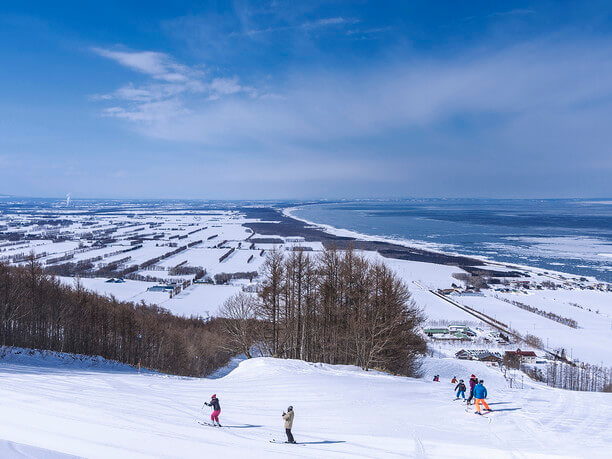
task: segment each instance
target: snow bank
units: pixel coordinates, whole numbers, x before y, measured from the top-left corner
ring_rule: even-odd
[[[19,459],[63,459],[76,458],[78,457],[58,452],[30,446],[8,441],[0,440],[0,457],[4,458]]]
[[[135,368],[129,365],[106,359],[100,356],[91,356],[59,352],[46,350],[30,349],[7,346],[0,346],[0,365],[8,366],[10,365],[17,366],[40,367],[48,368],[95,371],[130,372],[138,372]]]

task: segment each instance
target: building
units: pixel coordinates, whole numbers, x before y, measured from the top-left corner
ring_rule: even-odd
[[[448,328],[427,328],[422,331],[427,335],[427,336],[432,337],[435,335],[442,335],[450,333]]]
[[[532,351],[521,351],[519,348],[515,351],[506,351],[504,356],[513,357],[518,356],[520,360],[521,364],[535,364],[538,359],[538,357],[536,353]]]
[[[457,359],[466,360],[470,360],[472,359],[472,355],[469,351],[465,350],[461,350],[454,354]]]
[[[111,278],[105,281],[107,283],[125,283],[125,280],[122,278]]]
[[[486,362],[491,362],[498,363],[502,361],[502,356],[497,352],[493,352],[486,350],[467,350],[463,349],[455,353],[455,358],[463,360],[474,360]]]
[[[171,292],[176,288],[172,285],[156,285],[151,287],[147,288],[147,291],[156,292]]]

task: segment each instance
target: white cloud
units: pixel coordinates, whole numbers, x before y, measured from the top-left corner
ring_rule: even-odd
[[[531,9],[525,8],[518,8],[512,10],[501,12],[496,12],[489,15],[490,16],[499,16],[503,17],[514,16],[526,16],[536,14],[536,11]]]
[[[574,113],[581,104],[588,104],[604,95],[612,96],[612,81],[601,77],[612,70],[608,56],[612,51],[609,47],[588,44],[567,46],[552,52],[546,42],[479,54],[458,56],[452,59],[419,61],[371,66],[368,70],[352,71],[345,70],[297,77],[278,85],[275,91],[276,97],[246,97],[252,89],[240,85],[237,78],[217,78],[210,81],[205,92],[213,100],[225,95],[245,95],[209,105],[205,100],[193,100],[188,116],[177,119],[170,124],[157,126],[148,134],[167,138],[212,141],[220,144],[248,139],[275,137],[287,142],[300,141],[311,138],[323,140],[359,138],[369,135],[379,135],[389,130],[416,127],[421,128],[434,125],[457,116],[497,116],[519,118],[546,113],[559,117],[563,113]],[[591,109],[586,107],[582,110],[588,113]]]
[[[118,51],[95,47],[91,49],[101,56],[111,59],[122,65],[131,69],[151,76],[157,79],[172,82],[186,81],[190,72],[188,68],[175,62],[171,57],[164,53],[148,51]]]
[[[550,183],[549,175],[562,176],[564,184],[578,171],[594,170],[597,175],[610,168],[612,133],[607,124],[612,115],[612,45],[585,41],[561,44],[541,42],[438,59],[385,62],[358,69],[340,69],[314,73],[293,73],[292,77],[274,84],[270,95],[253,96],[255,90],[242,84],[236,77],[219,77],[197,81],[202,85],[197,89],[175,88],[168,83],[143,88],[126,85],[118,91],[116,103],[106,109],[105,115],[126,120],[145,137],[200,144],[202,152],[226,152],[232,155],[248,154],[277,165],[270,168],[287,179],[289,173],[277,164],[304,164],[295,158],[306,158],[318,167],[329,157],[335,159],[334,166],[324,170],[327,176],[348,174],[361,181],[370,172],[373,180],[383,175],[391,188],[409,177],[421,186],[411,191],[435,195],[439,182],[418,183],[419,176],[438,177],[460,190],[474,190],[476,181],[514,195],[523,182],[532,176],[531,190],[545,195]],[[347,165],[369,158],[358,170]],[[507,168],[508,160],[521,164],[519,168]],[[379,169],[363,165],[380,161]]]
[[[361,21],[355,18],[335,17],[330,17],[328,18],[322,18],[312,21],[308,21],[293,25],[274,26],[261,29],[250,29],[245,32],[246,35],[255,35],[276,32],[294,30],[300,30],[304,31],[321,28],[355,24]]]
[[[149,82],[139,85],[129,83],[108,94],[100,94],[92,96],[93,101],[112,101],[114,105],[101,110],[104,116],[120,118],[135,122],[155,122],[165,121],[191,112],[187,107],[187,100],[194,97],[203,96],[203,100],[217,100],[234,94],[245,93],[252,97],[256,95],[255,89],[240,84],[238,77],[225,78],[215,77],[207,81],[203,72],[178,63],[168,54],[150,51],[116,51],[100,48],[91,48],[98,54],[151,78]]]
[[[174,118],[189,114],[189,110],[185,108],[181,102],[173,99],[140,103],[130,106],[116,106],[105,108],[102,112],[104,116],[113,117],[127,120],[133,122],[143,122],[147,123],[158,122],[167,122]]]
[[[329,18],[324,18],[311,22],[307,22],[301,25],[302,28],[311,28],[329,26],[335,25],[350,24],[354,24],[360,21],[354,18],[334,17]]]

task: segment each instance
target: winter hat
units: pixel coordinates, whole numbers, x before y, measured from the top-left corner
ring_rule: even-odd
[[[293,410],[293,406],[289,406],[288,409],[288,411],[292,411]]]
[[[462,379],[460,379],[460,382],[464,382],[464,380]]]
[[[472,373],[471,378],[475,378],[475,375],[473,374]]]
[[[480,379],[482,380],[479,380],[479,383],[484,383],[484,380]]]
[[[212,398],[216,398],[217,397],[216,394],[214,394],[210,397]]]

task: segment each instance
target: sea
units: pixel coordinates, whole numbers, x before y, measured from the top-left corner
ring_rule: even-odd
[[[369,200],[330,202],[320,202],[299,206],[292,211],[293,216],[313,222],[368,235],[406,241],[423,247],[442,251],[482,257],[495,261],[531,266],[583,276],[590,276],[602,281],[612,282],[612,199],[578,200],[574,199],[554,200],[528,199],[513,200],[469,199],[407,199],[403,200]]]

